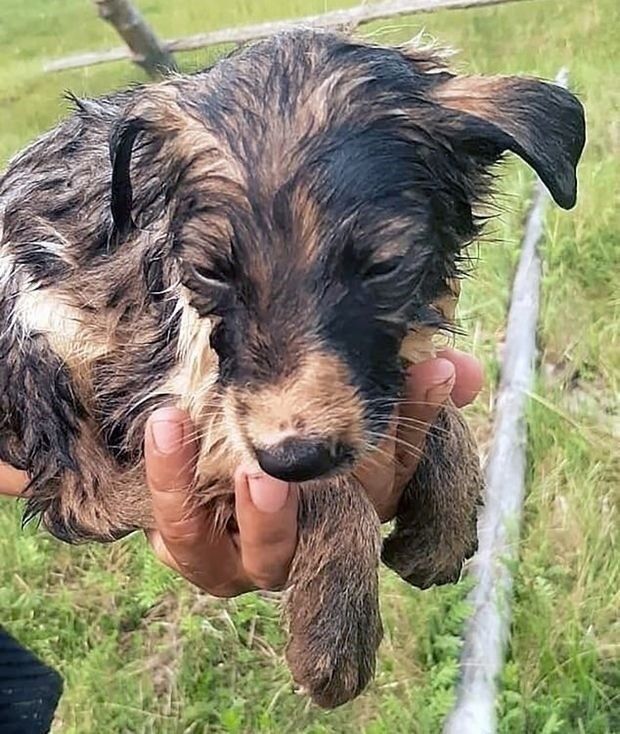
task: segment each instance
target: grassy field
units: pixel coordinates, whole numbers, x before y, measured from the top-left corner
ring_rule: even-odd
[[[551,77],[567,63],[572,85],[586,103],[590,138],[580,173],[580,201],[574,213],[550,210],[546,225],[544,294],[540,328],[540,377],[530,405],[529,484],[510,651],[499,704],[501,734],[602,734],[620,731],[620,552],[618,548],[618,382],[620,371],[617,280],[620,268],[620,89],[618,85],[620,8],[617,0],[535,0],[515,5],[442,13],[376,24],[363,30],[386,42],[406,39],[424,27],[429,34],[462,51],[457,63],[480,72],[524,72]],[[282,644],[277,611],[270,600],[253,594],[227,603],[200,596],[159,566],[138,536],[108,548],[68,548],[31,528],[21,531],[16,502],[0,504],[0,622],[63,672],[67,683],[56,729],[67,734],[242,732],[405,734],[438,732],[453,695],[467,584],[425,592],[413,591],[385,572],[382,599],[386,630],[376,682],[365,696],[335,713],[322,713],[294,694],[281,659]],[[49,76],[41,73],[42,60],[119,43],[84,0],[2,0],[0,19],[0,163],[65,113],[62,91],[96,95],[141,77],[127,62]],[[505,213],[492,227],[492,242],[480,246],[476,280],[466,284],[460,317],[469,336],[460,340],[486,363],[490,380],[479,402],[467,411],[484,450],[488,441],[497,363],[512,272],[518,253],[519,233],[533,178],[522,164],[512,163],[508,168],[501,205]],[[137,2],[162,35],[170,36],[271,18],[300,16],[353,3],[312,0],[266,0],[260,3],[144,0]],[[192,69],[211,60],[215,51],[181,55],[183,66]]]

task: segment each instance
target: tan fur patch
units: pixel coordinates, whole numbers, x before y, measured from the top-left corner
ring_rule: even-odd
[[[381,227],[376,233],[376,238],[377,244],[372,256],[372,263],[378,264],[394,258],[405,257],[408,251],[409,246],[407,239],[409,235],[408,231],[411,221],[404,217],[401,219],[395,217],[386,223],[381,222]]]
[[[144,470],[140,465],[121,472],[101,443],[97,430],[90,422],[82,421],[80,425],[80,441],[75,444],[75,457],[81,473],[66,472],[57,479],[62,485],[62,491],[53,501],[53,515],[68,524],[77,526],[83,539],[113,540],[117,528],[148,528],[154,526],[151,509],[150,493],[144,487]],[[105,487],[100,481],[105,476]]]
[[[299,167],[298,155],[299,151],[298,141],[311,138],[330,125],[330,112],[339,107],[343,110],[347,109],[347,102],[356,89],[369,81],[372,77],[348,75],[339,68],[329,76],[301,91],[303,95],[296,103],[293,115],[272,115],[265,137],[259,142],[263,151],[268,150],[268,155],[264,155],[260,175],[266,192],[275,193]],[[251,100],[248,105],[257,108],[256,100]],[[316,74],[317,80],[323,73],[317,67]],[[342,113],[338,122],[343,123],[346,118]],[[354,110],[352,105],[348,113],[353,116]]]
[[[454,78],[442,85],[438,85],[433,96],[443,107],[475,116],[496,126],[514,138],[518,143],[526,148],[530,145],[529,140],[532,133],[528,121],[527,92],[532,82],[523,78],[504,76],[466,76]]]
[[[298,369],[278,385],[268,386],[255,393],[242,393],[238,391],[227,400],[226,411],[238,425],[237,430],[246,440],[259,447],[267,447],[277,444],[288,436],[315,437],[341,440],[352,446],[359,446],[363,439],[363,408],[344,363],[337,357],[323,352],[315,351],[308,354]],[[237,400],[243,400],[246,407],[244,417],[240,417],[235,406]]]
[[[209,397],[214,388],[218,370],[218,359],[210,344],[210,339],[213,323],[210,319],[200,318],[194,309],[189,306],[187,295],[183,289],[179,299],[179,307],[181,311],[181,318],[177,351],[178,365],[170,381],[165,387],[165,391],[180,395],[180,407],[187,410],[194,421],[200,420],[200,415],[205,405],[209,403]]]
[[[339,106],[346,108],[345,100],[349,100],[356,88],[362,86],[372,80],[371,76],[360,75],[356,76],[347,76],[340,70],[336,70],[329,76],[321,81],[318,85],[311,87],[308,94],[299,108],[298,116],[299,126],[309,132],[318,130],[328,124],[330,111]]]
[[[170,143],[177,152],[192,157],[199,151],[204,151],[200,163],[200,173],[224,178],[241,185],[246,181],[243,167],[227,146],[225,140],[207,127],[203,120],[194,117],[179,105],[180,93],[173,80],[149,88],[148,95],[139,100],[132,110],[135,114],[144,116],[155,124],[162,133],[170,136]]]
[[[406,336],[401,346],[400,355],[413,364],[435,357],[439,346],[436,342],[437,330],[429,328],[413,328]],[[454,321],[456,308],[461,289],[460,280],[452,279],[447,284],[450,292],[438,300],[434,305],[450,324]]]
[[[151,398],[160,395],[173,395],[177,397],[177,405],[189,413],[195,433],[190,438],[200,445],[197,463],[197,502],[201,503],[206,499],[213,500],[221,494],[232,491],[232,477],[242,458],[247,458],[241,447],[236,447],[227,429],[222,404],[222,398],[216,387],[218,372],[218,359],[210,344],[210,335],[213,324],[209,319],[201,318],[189,304],[186,289],[181,289],[178,304],[181,315],[177,354],[178,360],[177,365],[169,380],[147,397]],[[223,482],[225,487],[218,489],[218,484]]]
[[[24,287],[15,303],[15,316],[27,331],[42,333],[46,335],[51,347],[66,363],[72,366],[89,362],[109,351],[108,334],[98,340],[90,326],[85,324],[84,313],[68,301],[67,297],[51,289],[34,288]]]
[[[303,264],[307,267],[307,263],[313,261],[321,252],[322,239],[321,234],[321,225],[323,218],[319,205],[305,188],[299,187],[295,192],[291,204],[296,224],[299,228],[297,234],[301,245],[300,254],[308,260]]]
[[[454,77],[447,82],[438,86],[434,92],[434,97],[445,107],[467,113],[484,119],[491,120],[498,114],[498,102],[504,94],[506,86],[511,82],[508,78],[500,77],[464,76],[462,77]]]

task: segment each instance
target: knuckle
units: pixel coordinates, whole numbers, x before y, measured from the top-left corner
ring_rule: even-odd
[[[178,528],[167,528],[162,530],[162,535],[164,536],[166,545],[175,547],[187,545],[191,545],[193,541],[193,535]]]
[[[288,563],[283,562],[274,562],[258,564],[252,564],[249,568],[246,564],[245,569],[247,574],[258,589],[275,591],[281,589],[285,584],[287,580],[289,571]]]
[[[290,545],[295,542],[296,529],[288,526],[272,527],[260,537],[256,538],[255,543],[256,547],[261,549],[261,552],[279,556],[285,554]]]
[[[178,546],[194,544],[199,536],[200,527],[189,519],[173,520],[168,520],[158,523],[160,532],[165,541],[166,545]]]

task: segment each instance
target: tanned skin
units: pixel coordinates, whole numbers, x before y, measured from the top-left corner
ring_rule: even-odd
[[[212,519],[203,511],[188,515],[186,508],[193,488],[196,454],[195,445],[178,438],[192,433],[188,415],[179,409],[163,408],[155,411],[149,420],[145,437],[145,464],[157,528],[148,532],[149,541],[159,560],[203,590],[215,595],[231,597],[259,588],[275,591],[285,585],[297,541],[297,494],[291,485],[255,471],[256,466],[240,467],[235,477],[236,511],[239,531],[224,548],[219,546],[211,531]],[[482,386],[481,364],[468,354],[451,349],[441,352],[438,358],[410,367],[407,378],[407,402],[401,409],[405,424],[400,426],[394,441],[384,444],[385,472],[370,472],[362,483],[383,523],[392,519],[404,488],[413,475],[419,461],[419,454],[400,452],[399,477],[390,458],[395,458],[397,443],[405,441],[423,450],[426,434],[442,405],[450,398],[457,407],[462,407],[473,401]],[[0,464],[0,495],[19,497],[28,486],[27,474],[5,464]]]
[[[157,525],[145,476],[143,435],[152,411],[170,405],[188,412],[199,443],[192,503],[212,516],[217,534],[236,533],[234,481],[238,466],[254,460],[268,474],[297,487],[298,540],[287,581],[288,661],[295,680],[322,706],[335,707],[358,695],[372,677],[382,631],[378,605],[378,559],[417,587],[454,582],[477,546],[476,526],[483,485],[476,448],[466,424],[450,401],[440,410],[425,442],[424,455],[398,503],[393,533],[381,544],[378,516],[361,483],[361,467],[375,461],[405,398],[407,364],[433,355],[433,334],[454,329],[452,312],[467,261],[466,248],[480,233],[494,168],[507,150],[518,154],[536,170],[559,205],[569,209],[576,200],[576,167],[585,141],[583,109],[575,96],[555,85],[517,77],[454,76],[436,54],[409,48],[383,48],[335,34],[298,30],[251,45],[206,71],[94,100],[75,100],[75,113],[11,162],[0,182],[0,459],[30,474],[27,517],[39,517],[54,535],[69,542],[108,541]]]

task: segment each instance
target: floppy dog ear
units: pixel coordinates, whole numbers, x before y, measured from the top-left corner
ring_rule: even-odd
[[[131,178],[131,161],[136,141],[139,135],[147,129],[147,122],[140,117],[118,121],[111,131],[109,139],[110,158],[112,166],[111,198],[110,203],[116,238],[125,238],[135,227],[135,223],[132,217],[133,199],[133,194]]]
[[[450,119],[451,137],[455,134],[458,142],[472,155],[478,155],[489,161],[497,160],[503,151],[510,150],[523,158],[538,174],[558,204],[567,210],[575,206],[577,190],[576,168],[585,143],[585,120],[583,107],[574,95],[558,85],[528,78],[512,77],[453,76],[435,86],[431,96],[443,108],[459,114]]]

